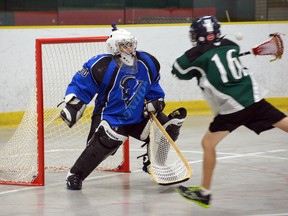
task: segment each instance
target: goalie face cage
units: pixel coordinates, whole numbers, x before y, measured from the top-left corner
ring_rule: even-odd
[[[252,48],[252,51],[254,55],[271,55],[275,56],[275,58],[269,61],[273,61],[277,59],[281,59],[281,58],[283,54],[284,50],[283,42],[279,33],[272,33],[274,34],[270,34],[271,38],[256,47]]]
[[[21,122],[10,140],[0,150],[0,184],[30,185],[44,186],[45,172],[58,172],[63,171],[67,172],[85,148],[87,136],[90,129],[91,117],[94,105],[94,99],[88,105],[81,119],[71,129],[59,118],[59,114],[62,108],[56,107],[63,99],[67,87],[73,76],[82,66],[85,61],[99,53],[106,53],[106,36],[98,37],[36,39],[36,81],[28,105]],[[126,141],[122,147],[113,156],[109,157],[96,168],[102,170],[129,172],[129,141]]]

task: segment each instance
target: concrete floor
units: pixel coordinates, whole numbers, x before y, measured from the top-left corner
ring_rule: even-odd
[[[143,153],[138,142],[131,140],[131,173],[93,172],[83,183],[83,189],[79,191],[70,191],[66,189],[65,181],[66,173],[46,173],[46,185],[42,187],[28,186],[0,185],[0,215],[47,216],[69,215],[122,216],[157,216],[161,215],[198,216],[278,216],[288,215],[288,134],[276,129],[265,132],[259,136],[242,126],[225,139],[218,147],[218,159],[213,182],[213,197],[211,209],[205,209],[180,197],[175,191],[176,185],[166,186],[157,185],[151,180],[150,176],[142,171],[142,160],[135,158]],[[198,185],[201,180],[201,164],[202,152],[200,141],[212,117],[208,116],[189,116],[185,122],[179,138],[176,143],[188,160],[193,172],[190,180],[181,184],[187,186]],[[2,142],[10,136],[9,130],[3,128],[0,132]]]

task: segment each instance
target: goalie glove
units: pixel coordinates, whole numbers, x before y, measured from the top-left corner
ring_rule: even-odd
[[[76,95],[72,94],[70,94],[65,97],[65,101],[66,105],[64,109],[60,112],[60,116],[62,119],[70,128],[81,118],[86,107],[86,104],[85,104],[76,97]]]
[[[164,108],[165,107],[165,103],[163,98],[160,98],[158,99],[146,102],[144,106],[143,115],[146,119],[148,117],[149,113],[150,112],[155,113],[153,114],[161,112]]]

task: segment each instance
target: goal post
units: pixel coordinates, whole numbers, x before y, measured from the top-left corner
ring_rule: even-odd
[[[45,185],[45,172],[67,172],[77,159],[85,148],[86,144],[86,140],[90,129],[91,117],[94,106],[94,99],[88,105],[81,119],[71,128],[66,125],[58,115],[63,107],[57,107],[63,100],[67,86],[76,72],[82,68],[83,64],[90,58],[98,54],[107,52],[105,42],[108,36],[97,36],[95,37],[53,38],[46,38],[36,39],[36,80],[23,117],[18,127],[10,140],[4,146],[0,148],[0,184],[7,184],[41,186]],[[99,170],[125,172],[130,172],[129,151],[129,140],[127,140],[115,154],[109,157],[96,168]]]

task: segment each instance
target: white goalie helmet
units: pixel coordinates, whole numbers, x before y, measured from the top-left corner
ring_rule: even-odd
[[[125,65],[131,66],[134,64],[135,56],[136,58],[137,39],[129,32],[124,29],[117,29],[114,25],[111,33],[109,37],[106,41],[106,43],[109,53],[115,56],[119,56],[122,63],[127,64]]]

